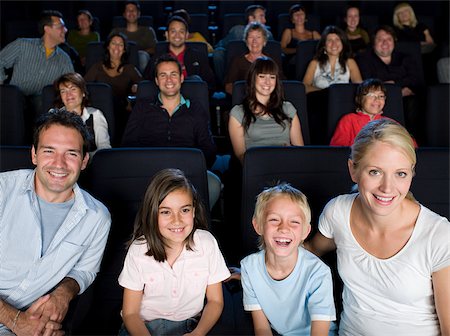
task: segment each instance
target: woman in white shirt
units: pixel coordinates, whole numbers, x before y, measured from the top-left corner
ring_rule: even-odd
[[[86,83],[83,77],[77,73],[68,73],[55,80],[54,87],[57,94],[55,101],[55,107],[60,108],[64,107],[68,111],[78,114],[87,126],[93,138],[89,146],[89,151],[92,155],[99,149],[111,148],[107,122],[105,116],[100,110],[93,107],[88,107],[88,95]]]
[[[390,119],[380,119],[368,123],[358,134],[353,145],[348,165],[351,178],[357,185],[358,193],[337,196],[328,203],[319,219],[319,231],[310,242],[305,244],[307,249],[319,256],[336,249],[338,270],[344,284],[343,297],[343,310],[340,323],[339,335],[430,335],[450,335],[450,252],[448,238],[450,234],[450,221],[428,209],[416,201],[409,190],[415,173],[416,155],[413,139],[404,127]]]

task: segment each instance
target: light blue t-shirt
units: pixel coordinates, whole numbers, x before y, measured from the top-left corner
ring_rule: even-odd
[[[262,310],[268,319],[272,328],[282,335],[310,335],[311,320],[330,321],[336,320],[336,315],[334,303],[332,278],[330,269],[317,257],[299,246],[298,253],[298,259],[293,271],[288,277],[282,280],[274,280],[267,272],[265,261],[265,250],[247,256],[241,262],[241,275],[243,290],[243,304],[246,311]],[[329,335],[334,335],[335,326],[332,322]]]

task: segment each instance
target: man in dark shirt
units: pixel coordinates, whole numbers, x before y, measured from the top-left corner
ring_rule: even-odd
[[[209,112],[204,109],[201,104],[183,97],[180,91],[184,78],[180,64],[172,55],[162,55],[156,62],[155,69],[155,82],[159,89],[159,93],[156,101],[151,98],[138,99],[128,121],[122,141],[122,146],[135,147],[181,147],[198,148],[203,152],[208,167],[211,168],[216,158],[216,148],[209,125]],[[208,181],[210,205],[212,207],[219,197],[221,188],[220,178],[208,170]]]
[[[395,42],[396,38],[394,29],[389,26],[381,26],[375,31],[373,39],[373,48],[357,56],[357,62],[361,72],[363,79],[374,78],[378,78],[387,83],[393,83],[399,85],[402,90],[405,120],[407,129],[414,135],[420,144],[420,125],[421,121],[420,108],[421,101],[420,96],[420,92],[423,85],[422,78],[419,71],[419,67],[412,56],[400,52],[395,49]]]

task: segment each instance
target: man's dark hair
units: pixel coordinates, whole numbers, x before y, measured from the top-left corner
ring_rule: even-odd
[[[393,37],[395,43],[397,40],[396,32],[395,32],[394,28],[388,25],[383,25],[379,26],[374,30],[372,35],[371,38],[372,46],[375,42],[375,38],[378,32],[382,30],[384,31]]]
[[[46,113],[41,115],[37,120],[35,124],[35,128],[33,138],[33,144],[36,151],[38,150],[39,141],[40,135],[42,131],[47,129],[54,124],[59,125],[77,130],[81,134],[83,141],[82,154],[83,158],[88,151],[88,146],[91,140],[91,136],[89,132],[87,127],[83,121],[80,116],[75,113],[66,111],[65,109],[52,109]]]
[[[261,5],[251,5],[247,7],[245,11],[247,21],[250,16],[254,16],[256,10],[260,9],[264,11],[265,13],[266,9]]]
[[[58,11],[54,10],[45,10],[41,12],[40,18],[38,24],[38,29],[40,36],[44,36],[44,27],[46,26],[50,26],[53,24],[52,17],[57,17],[62,19],[63,17],[62,13]]]
[[[175,57],[170,54],[164,54],[157,58],[154,65],[154,78],[158,77],[157,76],[158,68],[159,64],[166,62],[172,62],[176,64],[178,68],[180,75],[182,74],[182,68],[180,63]]]
[[[168,31],[169,27],[169,24],[170,26],[171,22],[176,21],[180,22],[185,25],[186,31],[189,31],[189,26],[187,22],[183,17],[177,15],[173,15],[168,19],[167,24],[166,26]]]
[[[141,10],[140,5],[138,1],[125,1],[123,5],[123,11],[121,12],[125,12],[127,4],[131,4],[136,6],[138,11],[140,12]]]

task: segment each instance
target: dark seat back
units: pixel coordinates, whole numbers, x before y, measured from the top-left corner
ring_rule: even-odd
[[[8,84],[0,85],[0,145],[9,145],[18,146],[25,145],[27,141],[25,119],[25,115],[24,96],[21,90],[16,86]],[[32,117],[27,119],[32,120]]]
[[[315,54],[318,40],[310,40],[306,41],[301,41],[297,44],[297,48],[295,57],[296,71],[296,80],[302,81],[309,63],[313,58]]]
[[[28,146],[5,146],[1,145],[0,148],[0,172],[3,172],[20,169],[35,169],[31,159],[31,148]]]
[[[446,147],[450,147],[450,126],[449,113],[450,109],[449,96],[450,84],[440,84],[436,85],[428,86],[427,99],[427,108],[425,114],[426,126],[426,146]]]

